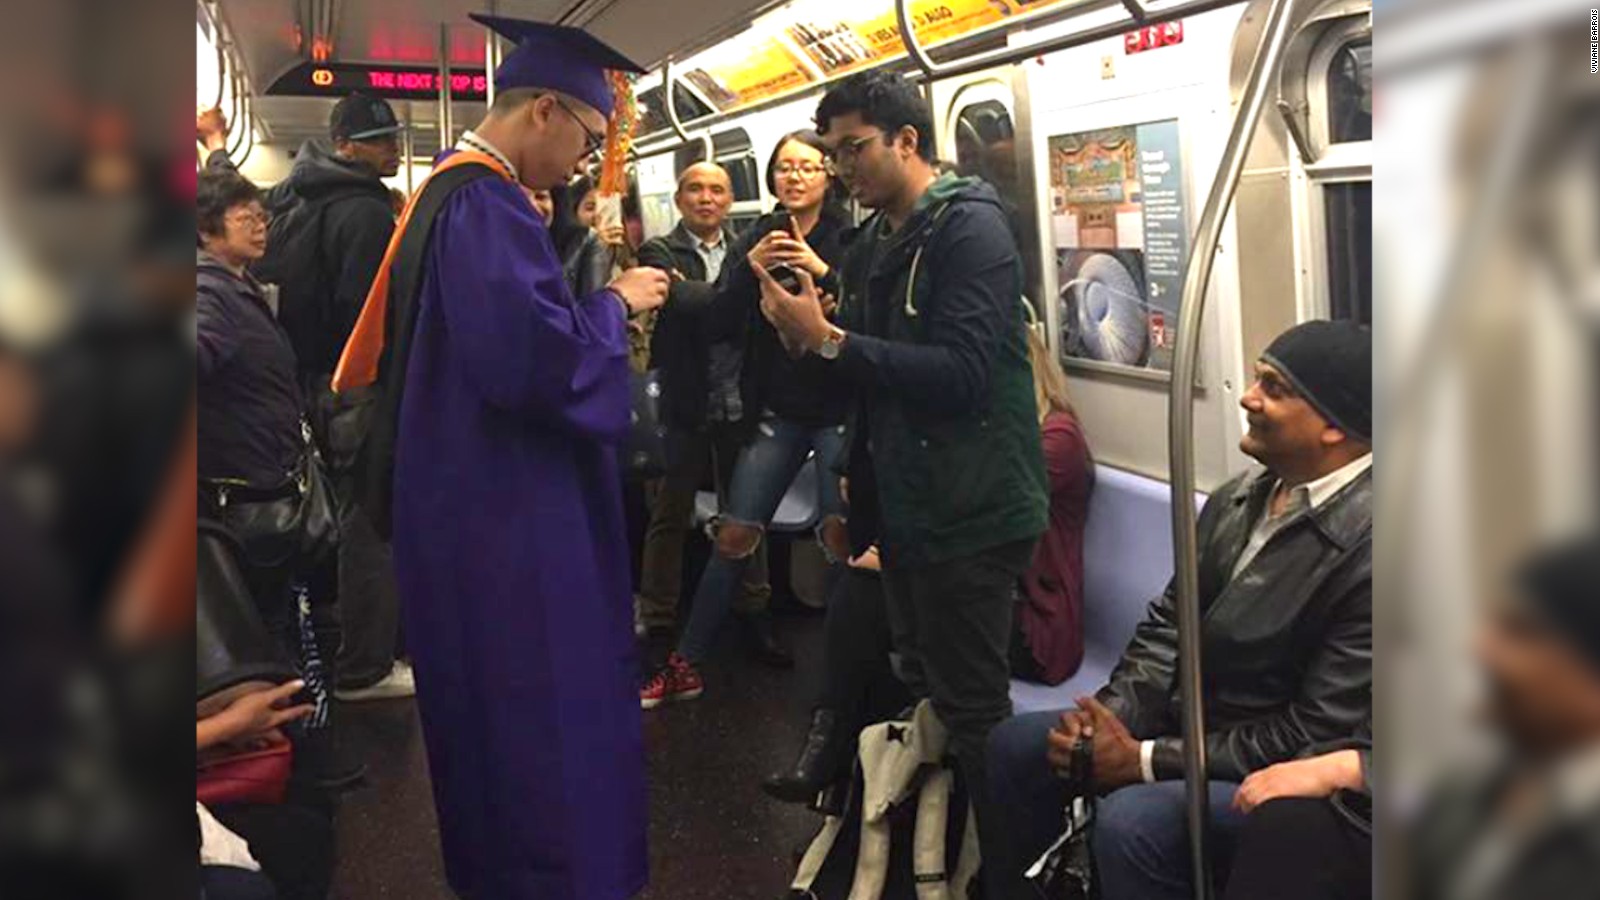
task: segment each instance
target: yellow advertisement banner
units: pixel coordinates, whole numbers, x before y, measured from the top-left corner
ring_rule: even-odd
[[[774,40],[759,47],[751,54],[733,63],[704,70],[695,70],[686,77],[704,92],[707,80],[717,87],[708,98],[721,109],[751,104],[795,90],[811,83],[811,78],[800,61],[782,44]]]
[[[814,63],[829,77],[899,56],[905,52],[893,8],[868,18],[849,18],[831,21],[800,19],[787,28],[787,32]],[[949,42],[1001,22],[1007,18],[1058,4],[1066,0],[912,0],[909,12],[919,43],[926,47]]]
[[[799,4],[789,24],[781,26],[784,37],[808,59],[812,68],[827,79],[905,55],[893,6],[883,11],[880,0],[868,4],[867,16],[845,15],[838,18],[805,14],[805,4]],[[783,39],[775,37],[758,44],[754,52],[727,63],[689,70],[684,77],[722,112],[789,93],[813,83],[813,74]],[[909,11],[919,42],[924,46],[939,45],[1003,23],[1006,19],[1063,3],[1069,0],[912,0]]]

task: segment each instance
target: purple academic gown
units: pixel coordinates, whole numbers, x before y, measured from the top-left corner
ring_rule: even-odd
[[[495,176],[464,185],[448,202],[436,224],[424,271],[396,446],[393,547],[449,883],[463,897],[488,900],[617,900],[636,894],[647,882],[647,804],[620,469],[613,448],[629,430],[630,398],[624,316],[611,291],[574,299],[544,224],[516,185]]]

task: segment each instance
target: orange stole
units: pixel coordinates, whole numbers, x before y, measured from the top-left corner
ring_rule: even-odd
[[[475,151],[458,151],[439,163],[409,199],[397,224],[353,330],[342,352],[332,379],[332,388],[336,393],[372,385],[377,381],[379,363],[384,347],[391,267],[418,199],[434,176],[460,165],[475,163],[486,165],[508,180],[514,180],[512,173],[492,156]]]

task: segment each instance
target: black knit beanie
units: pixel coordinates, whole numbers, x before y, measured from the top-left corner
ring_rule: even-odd
[[[1372,352],[1370,331],[1353,323],[1318,320],[1300,324],[1279,335],[1263,353],[1261,359],[1276,368],[1328,422],[1356,440],[1370,444],[1372,417]]]
[[[1566,542],[1538,553],[1522,567],[1518,574],[1518,582],[1531,607],[1548,625],[1600,669],[1600,536],[1589,536]]]

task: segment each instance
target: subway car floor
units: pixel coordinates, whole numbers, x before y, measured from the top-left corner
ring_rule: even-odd
[[[748,658],[734,624],[724,628],[712,663],[704,669],[707,693],[695,701],[670,705],[643,713],[650,805],[650,884],[639,900],[770,900],[784,896],[797,854],[822,821],[806,808],[775,802],[759,791],[762,777],[792,760],[803,736],[822,666],[823,616],[778,604],[777,625],[794,650],[798,665],[791,671],[775,670]],[[449,900],[454,896],[445,883],[420,725],[413,700],[340,704],[351,746],[370,767],[364,784],[343,797],[338,816],[338,863],[332,896],[336,900]],[[664,647],[642,650],[652,661],[664,655]]]

